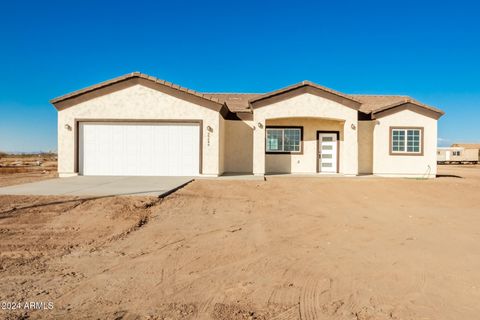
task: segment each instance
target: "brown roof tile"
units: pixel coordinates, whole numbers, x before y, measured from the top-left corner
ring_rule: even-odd
[[[256,97],[251,100],[251,102],[255,102],[260,100],[265,99],[296,89],[301,87],[308,86],[313,87],[332,94],[356,102],[360,102],[352,96],[345,94],[317,84],[307,80],[303,81],[293,85],[282,88],[278,90],[272,91]]]
[[[367,113],[375,113],[396,107],[402,105],[406,103],[411,103],[421,107],[443,115],[445,113],[441,110],[436,108],[422,103],[408,96],[382,95],[350,95],[356,98],[362,102],[362,106],[360,107],[360,111]]]
[[[211,97],[206,97],[202,94],[196,91],[188,89],[164,80],[138,72],[134,72],[116,78],[93,85],[53,99],[50,102],[53,104],[93,91],[98,89],[104,87],[120,82],[133,78],[141,78],[155,82],[172,88],[177,90],[197,96],[217,103],[222,104],[217,98]]]
[[[136,77],[146,79],[201,98],[220,104],[226,104],[229,110],[234,113],[241,112],[252,112],[250,106],[250,102],[258,101],[264,99],[304,86],[311,86],[325,91],[343,98],[360,103],[359,111],[369,114],[389,109],[403,104],[409,102],[438,113],[443,114],[444,112],[436,108],[421,103],[407,96],[393,95],[374,95],[344,94],[308,81],[303,81],[294,85],[270,92],[266,93],[203,93],[183,87],[161,79],[138,72],[134,72],[73,92],[51,100],[50,102],[54,104],[61,101],[76,97],[89,92],[120,82]]]
[[[205,96],[218,99],[220,101],[226,103],[231,112],[251,112],[249,105],[249,100],[250,100],[262,95],[263,94],[247,93],[205,93]]]
[[[387,95],[349,95],[354,97],[362,103],[360,110],[365,113],[371,113],[371,112],[386,106],[403,101],[407,101],[408,97],[407,96]]]

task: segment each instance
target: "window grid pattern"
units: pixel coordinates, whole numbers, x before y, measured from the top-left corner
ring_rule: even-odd
[[[418,130],[407,130],[407,152],[413,152],[417,153],[420,152],[420,131]]]
[[[266,152],[300,152],[301,146],[301,129],[297,128],[266,128]]]
[[[267,151],[274,152],[279,152],[283,151],[283,130],[279,129],[267,129]]]
[[[421,139],[421,129],[392,129],[392,153],[421,153],[421,147],[420,143]]]
[[[401,152],[405,150],[405,131],[403,130],[399,130],[395,129],[393,130],[392,139],[392,151],[395,152]]]
[[[300,129],[284,129],[284,150],[288,152],[296,152],[300,151]]]

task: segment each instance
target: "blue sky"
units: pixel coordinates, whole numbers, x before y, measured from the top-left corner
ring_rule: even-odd
[[[256,1],[49,1],[42,1],[4,1],[0,6],[0,150],[19,151],[56,150],[56,110],[47,102],[52,98],[133,71],[140,71],[199,91],[218,92],[264,92],[305,80],[309,80],[346,93],[383,94],[405,94],[447,111],[439,123],[439,136],[444,146],[454,142],[480,142],[480,6],[474,2],[450,1],[315,1],[310,2]]]

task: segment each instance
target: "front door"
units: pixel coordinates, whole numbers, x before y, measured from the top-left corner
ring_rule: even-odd
[[[338,146],[337,139],[337,133],[318,133],[318,164],[319,172],[324,173],[337,173],[337,151]]]

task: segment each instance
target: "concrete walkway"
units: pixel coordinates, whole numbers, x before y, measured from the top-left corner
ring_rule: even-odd
[[[161,196],[165,196],[191,182],[193,177],[123,177],[101,176],[76,176],[78,177],[60,178],[0,188],[0,195],[57,195],[80,196],[114,196],[118,195]]]

